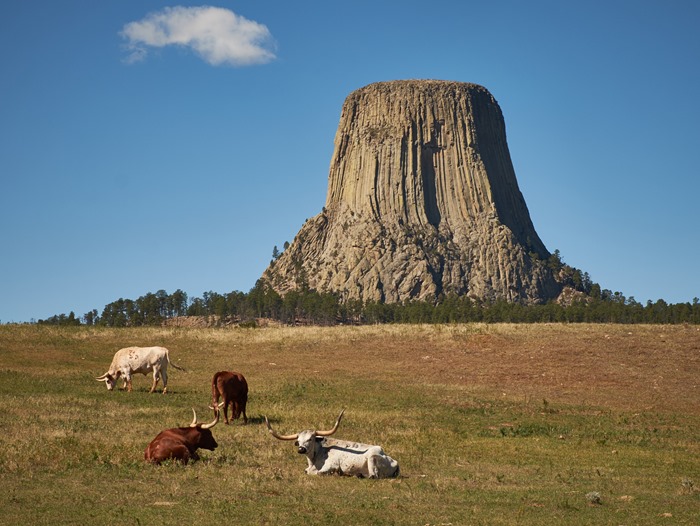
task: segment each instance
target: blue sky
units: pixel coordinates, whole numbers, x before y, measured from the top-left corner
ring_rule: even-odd
[[[85,1],[24,0],[0,5],[0,323],[27,321],[73,311],[79,316],[120,298],[136,298],[149,292],[183,290],[195,298],[206,292],[250,291],[270,260],[273,248],[293,239],[305,220],[319,213],[325,202],[329,164],[342,103],[349,92],[376,81],[422,78],[475,82],[489,88],[503,110],[514,169],[537,231],[550,252],[559,249],[565,262],[586,272],[603,287],[640,300],[686,302],[700,295],[700,214],[700,3],[691,0],[496,1],[221,1],[209,5],[225,10],[214,12],[197,3],[125,0]]]

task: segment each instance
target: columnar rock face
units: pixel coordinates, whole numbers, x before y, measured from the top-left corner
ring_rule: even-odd
[[[436,300],[442,294],[467,295],[475,299],[535,303],[557,297],[562,288],[543,261],[550,255],[536,232],[516,180],[506,140],[504,119],[495,98],[484,88],[475,84],[419,80],[375,83],[349,94],[343,106],[330,168],[327,199],[323,212],[305,223],[290,246],[265,272],[262,278],[281,294],[305,286],[323,292],[337,292],[342,298],[394,302],[413,299]]]

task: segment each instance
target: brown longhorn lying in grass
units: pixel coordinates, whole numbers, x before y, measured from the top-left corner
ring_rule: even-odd
[[[185,464],[190,460],[199,460],[196,450],[200,448],[213,451],[218,445],[210,429],[216,425],[219,419],[219,414],[217,410],[214,420],[208,424],[198,424],[196,412],[193,407],[193,419],[189,427],[172,428],[165,430],[158,434],[146,448],[144,457],[146,461],[157,464],[169,459],[178,460]]]
[[[295,434],[281,435],[272,429],[267,416],[265,420],[268,430],[274,437],[280,440],[294,440],[300,454],[307,455],[308,466],[305,471],[308,474],[333,474],[362,477],[377,478],[390,478],[399,476],[399,466],[397,462],[386,454],[380,446],[335,439],[328,437],[337,431],[344,412],[344,409],[338,417],[332,429],[324,431],[305,430]]]

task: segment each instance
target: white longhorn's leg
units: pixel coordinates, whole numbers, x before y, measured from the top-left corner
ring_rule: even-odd
[[[324,465],[320,470],[316,470],[315,469],[314,474],[321,475],[330,475],[334,474],[338,471],[337,470]]]
[[[160,376],[162,380],[163,384],[163,394],[166,394],[167,390],[168,377],[167,374],[167,368],[163,368],[160,372]]]
[[[381,460],[381,458],[374,455],[368,457],[367,464],[368,474],[369,478],[375,479],[379,478],[379,473],[378,464]]]
[[[128,392],[132,392],[132,381],[130,372],[126,372],[128,373],[123,373],[123,376],[124,384]]]
[[[121,370],[117,372],[114,380],[115,386],[116,388],[116,383],[121,376],[122,382],[123,380],[122,390],[126,390],[128,382],[127,377],[127,375],[123,374]]]
[[[308,463],[308,467],[305,469],[305,473],[315,475],[319,474],[319,471],[313,463],[307,458]]]
[[[149,392],[152,393],[155,391],[158,381],[158,371],[155,369],[154,368],[153,375],[153,379],[152,386]]]

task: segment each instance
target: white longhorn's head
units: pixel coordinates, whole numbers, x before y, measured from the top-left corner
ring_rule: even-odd
[[[95,378],[98,381],[104,381],[108,390],[110,391],[113,390],[116,383],[116,379],[113,375],[108,372],[100,376]]]
[[[343,409],[340,413],[333,427],[329,430],[322,431],[310,430],[305,430],[295,434],[285,435],[281,435],[274,431],[271,426],[267,417],[265,415],[265,422],[270,433],[276,438],[280,440],[294,440],[299,454],[307,454],[313,451],[318,437],[325,437],[334,434],[337,430],[345,410]]]

